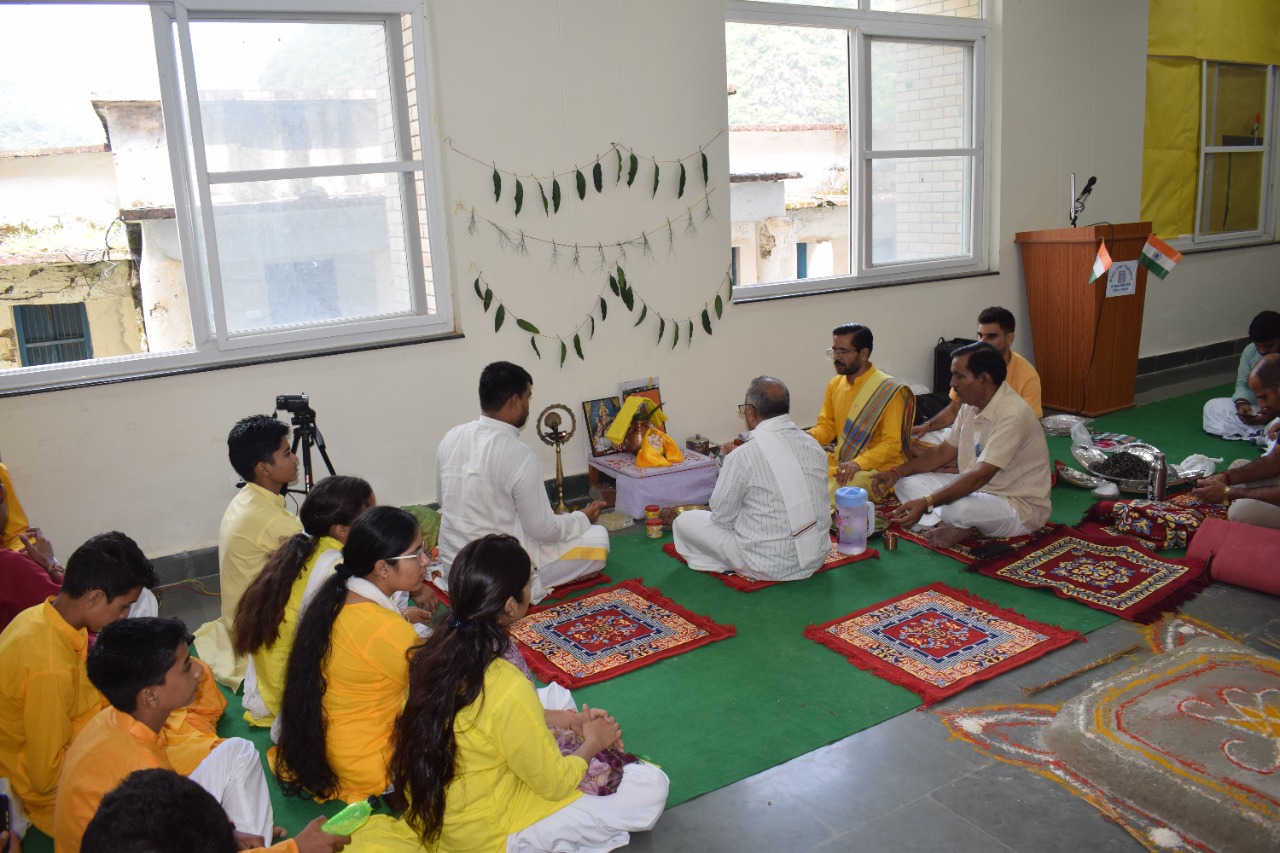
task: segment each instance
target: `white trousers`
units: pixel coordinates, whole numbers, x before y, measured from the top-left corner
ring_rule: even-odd
[[[1002,498],[979,491],[948,504],[935,507],[934,511],[922,517],[918,526],[933,527],[940,523],[953,527],[977,529],[981,534],[991,537],[1008,537],[1026,535],[1032,532],[1021,520],[1011,504]],[[959,474],[923,473],[905,477],[894,485],[895,493],[903,503],[935,493],[959,479]]]
[[[638,763],[625,766],[618,790],[612,795],[601,797],[583,796],[558,811],[507,837],[507,853],[604,853],[629,844],[631,832],[649,830],[655,825],[665,807],[670,781],[661,769],[651,764]]]
[[[707,572],[741,571],[746,564],[737,546],[733,530],[715,523],[712,519],[712,513],[706,510],[692,510],[677,515],[672,525],[675,549],[687,562],[689,568]]]
[[[1227,439],[1252,441],[1263,434],[1265,426],[1250,426],[1243,423],[1238,416],[1235,401],[1229,398],[1215,398],[1207,401],[1203,408],[1202,425],[1205,432]]]
[[[609,547],[609,531],[602,526],[593,524],[582,535],[563,543],[564,549],[558,558],[539,565],[531,592],[533,602],[541,601],[552,588],[601,571],[606,564]],[[605,552],[605,557],[594,556],[601,551]]]
[[[221,742],[188,776],[217,799],[238,831],[263,837],[263,847],[271,844],[274,825],[272,809],[263,767],[256,747],[246,739],[234,737]]]

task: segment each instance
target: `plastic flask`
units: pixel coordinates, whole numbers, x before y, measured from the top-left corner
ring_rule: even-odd
[[[862,554],[866,549],[868,537],[874,532],[875,519],[874,505],[869,502],[866,490],[859,487],[842,487],[835,490],[835,505],[837,516],[837,550],[846,555]]]
[[[350,836],[364,824],[378,807],[379,801],[377,796],[373,795],[366,799],[349,804],[331,818],[321,825],[322,832],[340,836]]]

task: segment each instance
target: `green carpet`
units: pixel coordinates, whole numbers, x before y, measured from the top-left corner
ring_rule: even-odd
[[[801,636],[804,628],[939,580],[1037,620],[1086,633],[1115,621],[1115,617],[1059,598],[1048,590],[1033,590],[967,572],[960,563],[905,541],[893,553],[750,594],[738,593],[660,553],[663,542],[632,532],[614,538],[607,573],[616,581],[638,577],[688,609],[737,628],[736,636],[574,692],[577,700],[615,712],[624,727],[627,747],[663,766],[672,781],[669,808],[889,719],[920,705],[916,694],[855,668],[839,655]],[[1228,385],[1098,418],[1095,429],[1131,433],[1163,449],[1172,463],[1196,452],[1231,459],[1258,455],[1250,446],[1205,435],[1200,428],[1203,401],[1230,393]],[[338,810],[283,796],[271,779],[276,821],[296,834],[313,816]],[[1093,500],[1088,491],[1061,484],[1053,489],[1053,522],[1075,524]],[[270,745],[266,730],[252,729],[239,718],[239,699],[233,698],[219,730],[221,735],[249,737],[264,752]],[[1050,455],[1070,462],[1070,439],[1050,438]],[[42,853],[51,847],[34,833],[27,850]]]

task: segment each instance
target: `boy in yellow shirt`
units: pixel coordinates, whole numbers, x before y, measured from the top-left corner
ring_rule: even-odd
[[[56,790],[66,751],[72,739],[103,706],[102,697],[86,676],[85,661],[88,650],[88,635],[125,616],[145,586],[156,583],[154,568],[132,539],[117,531],[93,536],[71,555],[60,594],[19,614],[0,635],[0,775],[7,778],[29,821],[46,834],[52,834]],[[20,835],[25,833],[25,820],[13,828]]]

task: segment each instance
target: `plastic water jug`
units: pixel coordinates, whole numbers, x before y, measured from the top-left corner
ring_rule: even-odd
[[[842,487],[836,489],[834,497],[837,517],[837,549],[843,554],[854,555],[862,553],[866,550],[868,538],[875,530],[875,506],[869,502],[866,490],[859,487]]]

